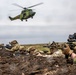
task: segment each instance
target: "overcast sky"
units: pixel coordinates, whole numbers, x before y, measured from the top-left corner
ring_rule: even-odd
[[[1,43],[5,43],[5,44],[15,39],[18,40],[19,43],[23,44],[38,43],[48,43],[50,40],[50,42],[55,41],[59,41],[64,42],[62,41],[67,41],[68,35],[70,34],[74,34],[72,33],[76,32],[76,0],[40,0],[42,1],[38,0],[1,0],[0,3],[0,41]],[[11,21],[9,20],[8,16],[14,17],[15,16],[21,13],[22,9],[16,6],[15,6],[11,4],[16,3],[24,7],[26,7],[39,3],[42,2],[45,4],[31,8],[36,12],[36,15],[32,18],[34,19],[28,19],[28,22],[24,21],[17,20]],[[15,11],[12,11],[13,10]]]

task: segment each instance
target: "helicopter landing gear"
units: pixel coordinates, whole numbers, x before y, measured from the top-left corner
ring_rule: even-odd
[[[32,17],[31,17],[32,19],[34,18]]]
[[[22,19],[21,21],[23,21]]]
[[[27,19],[26,20],[27,22]]]
[[[20,20],[23,21],[23,18]]]

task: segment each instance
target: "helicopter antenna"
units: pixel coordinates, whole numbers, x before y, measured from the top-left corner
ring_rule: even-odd
[[[31,8],[42,4],[44,3],[40,3],[36,4],[32,6],[27,7],[27,8]]]

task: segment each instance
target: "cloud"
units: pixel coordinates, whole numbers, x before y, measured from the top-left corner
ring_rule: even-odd
[[[39,38],[40,39],[41,38],[42,39],[46,38],[48,42],[51,37],[52,39],[57,41],[56,39],[60,39],[58,41],[61,39],[58,38],[62,38],[65,39],[61,41],[63,41],[67,40],[63,37],[65,36],[66,38],[71,31],[71,33],[75,32],[75,27],[74,29],[73,27],[74,30],[70,31],[71,29],[70,25],[69,27],[65,25],[57,25],[56,27],[52,25],[53,26],[11,26],[7,25],[9,26],[0,26],[0,39],[14,39],[12,38],[19,39],[28,39],[26,38],[31,39],[35,39]]]
[[[33,19],[28,19],[28,22],[24,21],[23,22],[19,20],[11,21],[8,19],[9,14],[11,16],[19,15],[17,14],[19,14],[21,10],[17,12],[15,10],[14,13],[9,11],[9,10],[14,9],[18,9],[19,7],[14,6],[11,4],[16,3],[22,6],[26,6],[26,7],[30,6],[34,4],[40,3],[41,2],[38,0],[32,0],[34,1],[26,0],[27,1],[23,0],[24,1],[20,0],[2,0],[0,3],[0,11],[1,9],[0,16],[1,16],[0,19],[0,40],[3,42],[7,42],[11,40],[16,39],[21,42],[22,42],[22,43],[26,41],[26,43],[31,43],[46,42],[55,40],[56,41],[66,41],[67,38],[69,34],[73,34],[76,30],[75,31],[76,27],[76,0],[47,0],[49,1],[45,0],[40,1],[42,2],[45,4],[35,7],[34,6],[36,13],[36,14]]]

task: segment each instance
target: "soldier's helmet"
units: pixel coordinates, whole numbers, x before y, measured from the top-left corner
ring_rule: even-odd
[[[29,53],[31,51],[35,51],[37,49],[33,46],[32,46],[28,48]]]
[[[3,47],[4,45],[5,44],[0,44],[0,47]]]
[[[16,44],[19,43],[15,40],[12,41],[8,43],[12,45],[14,44]]]
[[[69,39],[74,39],[74,35],[69,35]]]

